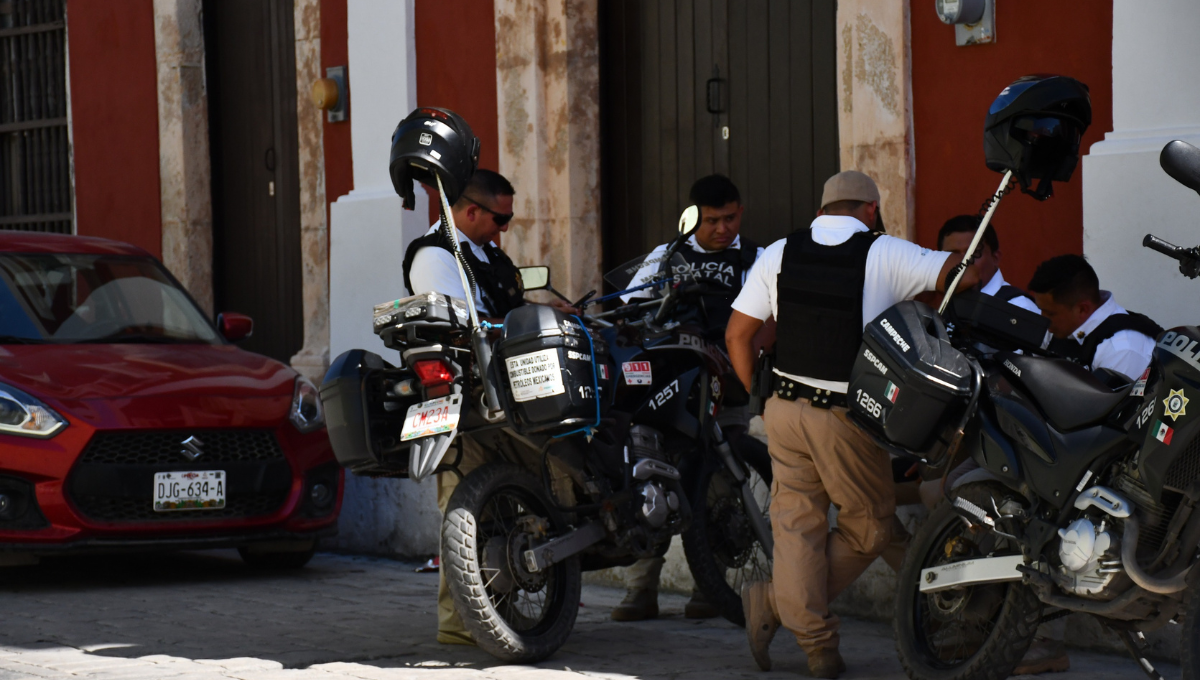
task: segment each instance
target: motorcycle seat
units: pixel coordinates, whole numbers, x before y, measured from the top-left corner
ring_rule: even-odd
[[[995,355],[1005,376],[1029,395],[1041,409],[1052,426],[1061,432],[1069,431],[1101,423],[1129,394],[1133,385],[1126,384],[1116,389],[1110,388],[1082,366],[1064,359],[1019,355],[1002,352]]]

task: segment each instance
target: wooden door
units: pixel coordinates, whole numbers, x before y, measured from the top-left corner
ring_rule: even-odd
[[[255,321],[254,335],[239,346],[287,362],[303,345],[296,81],[291,0],[209,0],[204,3],[205,33],[212,170],[214,257],[214,294],[216,310],[249,314]]]
[[[613,267],[671,239],[692,182],[714,172],[728,175],[739,189],[746,209],[741,233],[764,245],[808,225],[815,215],[824,181],[839,170],[836,85],[835,3],[827,0],[601,0],[602,215],[606,266]]]

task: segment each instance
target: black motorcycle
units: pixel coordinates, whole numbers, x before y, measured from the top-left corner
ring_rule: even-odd
[[[769,461],[745,462],[731,447],[715,418],[724,403],[747,398],[723,352],[704,340],[697,324],[676,318],[695,291],[695,282],[672,269],[681,262],[675,252],[695,227],[699,211],[692,207],[682,217],[679,237],[658,260],[635,263],[655,270],[646,287],[652,297],[593,314],[569,315],[544,305],[524,305],[494,326],[476,318],[473,303],[431,293],[383,304],[375,308],[374,329],[386,346],[401,353],[399,366],[363,349],[346,352],[334,361],[321,388],[331,442],[341,464],[359,474],[408,477],[418,482],[440,471],[460,475],[442,526],[442,568],[457,610],[479,647],[502,660],[527,664],[549,656],[567,640],[578,612],[582,571],[620,566],[664,553],[672,537],[680,533],[697,584],[728,619],[741,622],[740,582],[770,578],[771,534],[767,514]],[[472,470],[460,470],[466,436],[486,451],[487,462]],[[526,290],[550,287],[547,267],[522,269]],[[443,203],[443,227],[453,234],[449,207]],[[472,275],[460,260],[464,282]]]
[[[916,302],[898,303],[868,325],[849,388],[855,421],[894,453],[916,457],[947,471],[969,458],[981,468],[951,490],[915,536],[898,579],[894,623],[898,652],[907,674],[915,680],[1006,678],[1024,656],[1040,623],[1075,612],[1090,613],[1121,638],[1149,677],[1160,677],[1145,657],[1142,633],[1181,622],[1184,678],[1200,678],[1200,603],[1195,596],[1197,550],[1200,539],[1200,419],[1187,404],[1200,394],[1200,327],[1177,327],[1159,336],[1150,368],[1136,382],[1104,369],[1093,373],[1069,361],[1046,355],[1048,321],[983,295],[957,295],[943,316]],[[1200,151],[1178,140],[1164,147],[1160,163],[1171,176],[1200,192]],[[1200,272],[1200,248],[1181,249],[1148,235],[1143,244],[1178,260],[1182,273],[1193,278]]]

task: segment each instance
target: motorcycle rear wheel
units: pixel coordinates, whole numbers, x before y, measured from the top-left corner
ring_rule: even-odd
[[[580,602],[581,572],[577,555],[539,572],[530,573],[524,566],[523,553],[535,540],[536,525],[543,525],[551,538],[568,530],[565,518],[549,502],[538,480],[523,469],[509,464],[492,463],[479,468],[463,478],[450,499],[442,527],[442,567],[458,613],[478,646],[493,656],[509,663],[534,663],[551,655],[565,643],[573,628]]]
[[[982,585],[925,594],[918,590],[922,569],[984,556],[978,552],[975,542],[982,535],[974,533],[944,499],[933,511],[910,545],[898,577],[894,626],[897,651],[907,675],[914,680],[999,680],[1007,678],[1021,660],[1033,639],[1041,617],[1042,605],[1031,588],[1019,582]],[[1001,486],[986,483],[965,485],[955,492],[982,507],[991,507],[991,497],[999,501],[1004,491]],[[1001,554],[1012,552],[1002,549]]]
[[[772,580],[772,558],[755,534],[747,516],[740,489],[730,474],[722,468],[703,472],[699,487],[704,490],[700,496],[701,501],[692,508],[692,522],[682,537],[686,558],[697,587],[727,620],[742,627],[745,623],[740,594],[742,583]],[[753,494],[769,526],[770,482],[769,466],[763,475],[753,466],[747,466]]]
[[[1193,564],[1188,580],[1188,585],[1183,603],[1180,648],[1180,657],[1183,680],[1200,680],[1200,619],[1200,573],[1200,568]]]

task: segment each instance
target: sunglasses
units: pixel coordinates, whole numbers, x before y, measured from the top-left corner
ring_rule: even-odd
[[[515,215],[512,213],[505,214],[497,212],[468,197],[464,196],[465,199],[469,202],[489,213],[493,216],[493,220],[497,226],[503,226],[510,222]]]

